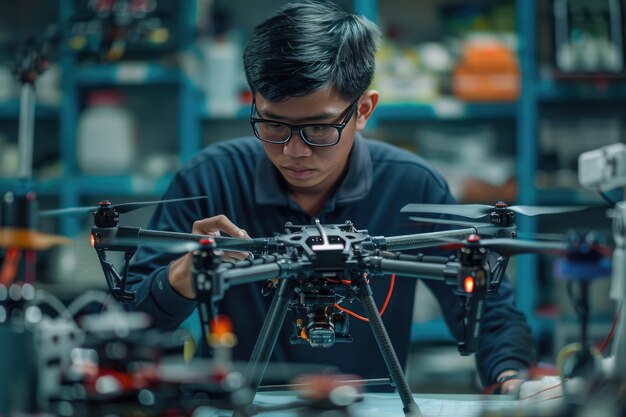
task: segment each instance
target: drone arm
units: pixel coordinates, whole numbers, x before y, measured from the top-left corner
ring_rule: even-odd
[[[191,242],[196,243],[202,239],[209,239],[218,240],[217,245],[218,249],[237,251],[250,252],[257,254],[268,253],[268,239],[240,239],[230,238],[219,241],[219,237],[196,234],[188,233],[139,229],[137,238],[147,242],[172,241]]]
[[[460,265],[456,262],[437,263],[431,262],[422,262],[415,260],[403,260],[389,259],[378,256],[371,256],[363,259],[367,272],[374,274],[396,274],[409,277],[416,278],[444,281],[451,284],[456,285],[457,275]]]
[[[499,256],[497,260],[492,268],[490,272],[490,285],[486,293],[490,296],[494,296],[497,294],[505,274],[510,258],[508,257]]]
[[[190,242],[197,242],[201,239],[208,238],[204,235],[179,232],[161,231],[144,229],[140,229],[138,233],[139,238],[148,242],[153,241],[167,241],[178,240]]]
[[[489,271],[483,261],[484,251],[469,250],[466,255],[462,256],[460,261],[451,261],[443,262],[443,257],[431,257],[434,262],[421,262],[421,256],[414,256],[406,255],[401,259],[391,259],[380,256],[371,256],[363,259],[367,271],[374,274],[396,274],[416,278],[444,281],[448,285],[455,287],[455,293],[459,295],[463,314],[463,339],[459,343],[459,351],[463,356],[477,351],[480,326],[484,308],[484,299],[488,283]],[[466,285],[467,279],[471,280],[471,288]],[[470,256],[478,252],[478,257]]]
[[[232,264],[228,268],[218,272],[228,285],[228,286],[246,284],[274,278],[287,278],[295,275],[302,271],[309,264],[304,262],[291,261],[282,257],[272,256],[264,258],[247,261],[242,261]]]
[[[119,302],[132,302],[135,298],[135,294],[126,290],[126,278],[130,259],[134,253],[126,253],[125,256],[124,275],[120,275],[114,267],[112,262],[107,260],[105,250],[103,249],[96,249],[97,254],[108,286],[111,293]]]
[[[372,237],[372,242],[364,242],[363,246],[367,249],[373,248],[393,251],[397,251],[424,248],[442,244],[449,239],[457,240],[466,238],[468,234],[476,233],[475,228],[468,228],[464,229],[452,230],[397,236],[391,237]]]

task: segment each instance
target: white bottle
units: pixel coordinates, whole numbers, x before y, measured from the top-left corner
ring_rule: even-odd
[[[216,117],[223,116],[232,116],[236,114],[240,106],[240,99],[239,95],[241,90],[240,76],[243,72],[241,60],[241,52],[236,42],[225,37],[218,39],[212,39],[202,42],[201,47],[205,61],[204,90],[206,97],[206,110],[208,114]]]
[[[77,134],[78,162],[83,173],[91,175],[120,175],[130,173],[135,161],[136,153],[136,124],[134,119],[127,109],[123,106],[124,98],[120,91],[94,91],[89,97],[86,110],[82,114],[79,121]]]

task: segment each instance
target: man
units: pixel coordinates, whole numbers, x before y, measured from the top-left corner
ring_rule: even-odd
[[[378,104],[379,93],[368,88],[374,74],[376,45],[380,35],[377,28],[364,18],[349,14],[329,2],[306,2],[285,5],[255,29],[244,51],[245,72],[254,97],[251,120],[254,136],[209,146],[177,173],[164,198],[207,196],[207,200],[164,205],[157,209],[149,225],[151,229],[181,231],[202,234],[224,234],[236,237],[265,237],[284,230],[284,222],[307,225],[315,217],[323,224],[338,224],[350,219],[358,229],[366,229],[373,235],[391,236],[432,230],[412,224],[399,211],[407,203],[455,203],[444,180],[421,158],[383,143],[366,140],[360,134]],[[194,311],[196,304],[191,278],[191,255],[168,255],[144,248],[137,255],[129,284],[138,294],[134,308],[152,313],[157,326],[174,329]],[[482,383],[493,384],[500,378],[510,378],[502,387],[505,392],[521,382],[511,376],[528,367],[532,359],[530,335],[523,315],[514,309],[511,286],[505,281],[497,298],[489,300],[483,321],[481,338],[476,356]],[[388,372],[368,324],[352,320],[349,329],[355,340],[352,344],[337,344],[329,349],[316,349],[303,345],[290,345],[291,325],[285,322],[274,351],[273,359],[279,361],[332,364],[347,372],[370,378],[387,377]],[[261,296],[261,284],[248,284],[230,288],[220,306],[220,312],[232,318],[239,342],[234,351],[235,357],[244,360],[249,358],[272,298]],[[383,319],[401,364],[405,365],[408,351],[415,283],[414,279],[398,277],[393,295]],[[457,296],[443,282],[426,280],[426,284],[438,299],[453,335],[460,339],[462,335],[462,313]],[[389,277],[373,277],[370,281],[377,303],[382,304],[389,286]]]

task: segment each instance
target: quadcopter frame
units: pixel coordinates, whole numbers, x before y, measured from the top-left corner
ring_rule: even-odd
[[[504,272],[503,266],[508,258],[500,258],[493,269],[489,268],[486,250],[481,247],[479,237],[474,235],[462,246],[458,260],[449,257],[397,254],[385,249],[405,250],[432,244],[433,239],[458,237],[458,231],[438,232],[434,235],[426,234],[373,238],[365,231],[356,230],[350,222],[340,225],[321,225],[317,219],[314,225],[298,226],[287,223],[286,234],[270,239],[245,240],[221,238],[229,249],[246,250],[256,254],[257,258],[236,262],[222,262],[217,250],[222,245],[207,236],[155,231],[117,226],[117,216],[104,206],[94,215],[95,225],[92,230],[94,244],[113,295],[124,303],[133,299],[125,287],[129,259],[135,252],[139,241],[177,240],[183,242],[195,242],[193,273],[204,337],[209,333],[209,324],[218,311],[217,305],[230,286],[254,282],[280,280],[276,292],[252,353],[246,374],[249,385],[254,390],[258,389],[288,311],[308,308],[319,303],[323,297],[325,307],[335,302],[337,293],[343,291],[360,301],[363,306],[379,348],[408,415],[419,415],[419,409],[414,401],[400,364],[373,299],[368,277],[385,274],[398,274],[407,277],[442,280],[453,287],[461,302],[464,314],[464,334],[459,346],[460,353],[466,355],[476,351],[485,297],[495,295]],[[321,326],[312,338],[311,328],[305,328],[311,346],[330,347],[336,341],[333,334]],[[124,274],[119,274],[106,259],[106,249],[125,252]],[[350,340],[346,327],[340,336]],[[334,313],[334,307],[329,309],[329,314]]]

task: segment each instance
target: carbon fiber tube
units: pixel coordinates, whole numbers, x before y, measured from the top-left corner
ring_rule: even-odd
[[[422,417],[422,415],[413,397],[399,361],[375,304],[370,287],[361,275],[358,279],[359,291],[359,299],[363,305],[373,333],[384,360],[390,373],[391,378],[396,386],[399,395],[403,404],[403,410],[406,416]]]
[[[450,262],[450,257],[442,256],[436,256],[420,254],[414,255],[407,254],[396,252],[379,252],[380,256],[387,259],[391,259],[407,261],[415,262],[434,263],[446,264],[446,263]]]
[[[446,281],[446,278],[451,272],[448,264],[430,263],[396,260],[381,258],[379,265],[379,273],[388,274],[396,274],[409,277]]]
[[[389,237],[385,238],[386,242],[386,250],[395,251],[424,248],[436,246],[437,244],[444,245],[448,239],[460,240],[464,239],[470,234],[475,233],[475,228],[467,228],[465,229],[451,230],[445,231],[399,236]]]
[[[269,264],[254,265],[246,268],[237,268],[229,269],[221,273],[222,278],[231,286],[261,281],[281,276],[282,269],[279,263],[271,263]]]
[[[288,309],[290,301],[294,293],[294,289],[297,285],[296,280],[282,280],[273,299],[269,310],[247,366],[245,375],[248,383],[248,386],[256,392],[262,380],[270,358],[284,322]]]
[[[268,249],[268,243],[266,239],[244,239],[227,237],[213,236],[176,232],[140,229],[138,235],[139,238],[151,241],[174,241],[197,242],[202,239],[210,238],[215,240],[217,248],[221,250],[266,252]]]

